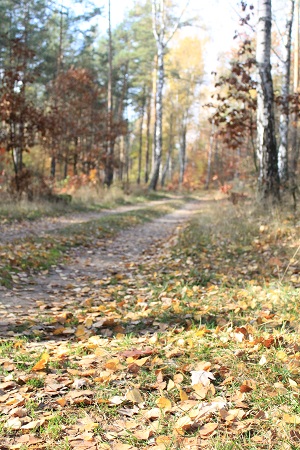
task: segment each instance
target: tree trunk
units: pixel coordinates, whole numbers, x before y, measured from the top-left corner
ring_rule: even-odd
[[[290,165],[290,181],[291,189],[294,200],[294,207],[296,210],[296,198],[297,182],[296,178],[297,170],[297,166],[299,154],[298,141],[298,107],[293,114],[292,119],[292,139]],[[295,35],[294,58],[294,85],[293,87],[294,93],[298,93],[299,85],[299,0],[296,0],[295,11],[295,29],[296,35]]]
[[[162,153],[162,131],[163,109],[163,98],[164,76],[164,47],[163,43],[158,40],[157,43],[157,77],[156,100],[156,110],[155,133],[154,160],[154,165],[150,182],[149,189],[156,190],[160,172]]]
[[[259,0],[257,36],[257,76],[258,80],[257,85],[257,150],[259,166],[259,189],[261,194],[264,199],[271,198],[274,200],[278,200],[280,196],[279,191],[278,158],[275,133],[274,98],[270,59],[271,41],[271,0]]]
[[[179,164],[180,168],[179,177],[179,185],[181,186],[184,180],[185,167],[186,163],[186,136],[187,132],[186,117],[183,118],[182,132],[181,139],[181,143],[179,151]]]
[[[147,122],[146,141],[146,151],[145,170],[145,183],[148,183],[149,179],[150,153],[150,148],[151,144],[150,137],[151,115],[151,101],[152,103],[151,97],[151,93],[148,98],[147,111]]]
[[[166,179],[167,174],[170,169],[172,153],[173,145],[173,113],[171,113],[170,118],[169,138],[168,151],[167,158],[164,167],[162,171],[161,184],[162,187],[164,187]]]
[[[213,119],[212,124],[212,126],[210,136],[209,149],[208,153],[207,172],[206,178],[205,189],[207,190],[210,188],[209,187],[211,176],[212,159],[213,149],[215,138],[215,123]]]
[[[108,0],[108,26],[109,24],[108,33],[108,47],[109,63],[108,78],[107,113],[107,143],[105,165],[105,173],[104,184],[110,187],[113,181],[114,169],[113,159],[114,155],[114,140],[112,135],[113,121],[113,103],[112,80],[112,43],[111,20],[111,5],[110,0]]]
[[[138,165],[138,171],[137,184],[140,185],[141,179],[142,159],[143,136],[143,132],[144,116],[146,100],[145,94],[145,90],[144,90],[142,102],[142,106],[140,124],[139,143]]]
[[[290,82],[291,53],[291,37],[294,9],[295,0],[290,0],[290,9],[286,23],[286,27],[284,49],[283,79],[281,97],[282,95],[279,132],[280,136],[280,144],[278,152],[278,168],[280,181],[282,186],[286,186],[288,179],[288,140],[289,118],[289,104]]]

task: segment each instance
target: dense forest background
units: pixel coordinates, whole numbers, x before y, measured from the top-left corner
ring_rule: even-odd
[[[213,185],[238,190],[258,179],[263,180],[257,146],[257,101],[258,83],[256,58],[257,28],[257,12],[253,5],[242,2],[237,6],[237,31],[233,31],[232,49],[227,52],[215,75],[215,86],[205,83],[207,34],[203,22],[185,6],[172,1],[138,0],[126,13],[122,22],[115,27],[111,25],[111,5],[73,4],[67,7],[51,0],[2,0],[0,7],[2,21],[0,37],[0,163],[1,191],[30,197],[49,196],[54,188],[71,193],[82,185],[109,186],[119,184],[125,189],[136,184],[156,189],[161,186],[173,189],[181,186],[191,189]],[[297,34],[292,38],[295,2],[291,0],[286,6],[284,18],[272,28],[272,56],[274,95],[272,101],[279,154],[280,187],[291,187],[295,193],[298,152],[297,138],[298,104],[298,61]],[[99,29],[100,17],[106,21],[106,30]],[[294,92],[290,87],[294,77]]]

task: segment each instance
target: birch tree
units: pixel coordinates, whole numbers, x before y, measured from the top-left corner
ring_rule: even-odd
[[[280,181],[282,185],[286,185],[288,178],[288,140],[289,118],[289,104],[290,82],[291,54],[291,39],[295,0],[289,0],[289,11],[286,22],[284,44],[283,67],[283,78],[281,92],[282,99],[281,100],[280,127],[279,125],[280,143],[278,154],[278,166]]]
[[[278,155],[276,146],[273,84],[271,72],[270,54],[271,46],[271,27],[272,23],[271,8],[271,0],[258,0],[258,7],[257,44],[256,54],[257,66],[257,154],[259,166],[259,189],[261,194],[264,199],[270,198],[279,199]]]
[[[114,140],[112,136],[113,118],[113,76],[112,57],[113,59],[112,50],[112,41],[111,18],[111,4],[110,0],[108,2],[108,67],[108,81],[107,104],[107,147],[106,152],[105,171],[105,175],[104,184],[110,187],[113,181],[114,167],[113,163],[114,149]]]
[[[188,3],[182,11],[178,19],[175,20],[175,24],[170,27],[168,22],[167,7],[167,0],[152,0],[153,33],[155,38],[157,51],[157,77],[156,100],[156,113],[155,132],[154,155],[154,163],[149,188],[153,190],[156,190],[160,172],[162,153],[162,147],[163,141],[162,137],[163,115],[163,93],[165,72],[164,59],[167,46],[181,24],[181,20]]]

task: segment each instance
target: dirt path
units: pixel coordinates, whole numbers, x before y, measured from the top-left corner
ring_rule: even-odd
[[[44,312],[55,309],[60,310],[68,305],[80,304],[92,296],[96,295],[101,298],[101,283],[108,277],[116,276],[120,277],[124,276],[128,278],[132,277],[130,267],[136,263],[145,264],[162,252],[166,251],[176,238],[176,233],[181,226],[203,207],[203,202],[186,203],[188,204],[174,212],[148,223],[122,231],[113,239],[95,243],[94,249],[75,249],[70,264],[66,266],[59,266],[48,273],[43,273],[31,280],[25,277],[11,290],[1,288],[0,293],[0,332],[7,328],[9,324],[17,323],[36,314],[37,307]],[[133,207],[118,209],[118,211],[131,210]],[[81,222],[88,221],[87,216],[80,218]],[[63,221],[59,221],[58,228],[62,228]]]
[[[0,224],[0,242],[3,243],[12,241],[16,239],[21,239],[26,237],[37,236],[41,237],[50,232],[59,230],[69,226],[85,223],[105,216],[123,213],[131,211],[134,211],[150,207],[154,205],[161,205],[173,200],[172,198],[158,201],[153,201],[136,205],[127,205],[118,207],[112,210],[104,210],[97,212],[69,213],[68,215],[56,217],[44,217],[35,221],[25,220],[18,222],[4,224]]]

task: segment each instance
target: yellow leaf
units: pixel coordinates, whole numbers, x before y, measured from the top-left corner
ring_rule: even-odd
[[[189,416],[183,416],[177,420],[174,426],[174,429],[176,433],[180,435],[184,435],[185,431],[190,429],[192,426],[193,422]]]
[[[169,379],[167,387],[167,391],[168,391],[172,390],[175,386],[175,384],[173,380]]]
[[[161,397],[156,400],[157,407],[158,406],[160,408],[165,410],[166,411],[170,411],[172,407],[171,401],[168,399],[164,397]]]
[[[81,325],[78,326],[75,334],[76,336],[76,337],[80,338],[84,337],[86,333],[85,326],[81,324]]]
[[[279,350],[276,354],[277,359],[279,359],[281,361],[286,361],[288,360],[288,356],[287,355],[283,350]]]
[[[37,371],[44,370],[50,358],[49,354],[47,353],[43,353],[40,360],[35,364],[31,370],[33,371]]]
[[[185,401],[189,399],[187,398],[189,398],[187,394],[184,390],[180,389],[179,388],[179,393],[181,401]]]
[[[297,425],[300,424],[300,416],[295,415],[283,414],[283,421],[286,423]]]
[[[143,402],[144,401],[139,390],[136,388],[135,388],[128,390],[128,392],[126,394],[126,399],[131,401],[134,403],[138,403],[138,404]]]
[[[93,318],[89,317],[85,320],[84,325],[86,328],[91,328],[93,324]]]
[[[161,445],[169,446],[170,445],[172,441],[172,437],[164,435],[160,435],[162,436],[158,436],[156,440],[156,444]]]

